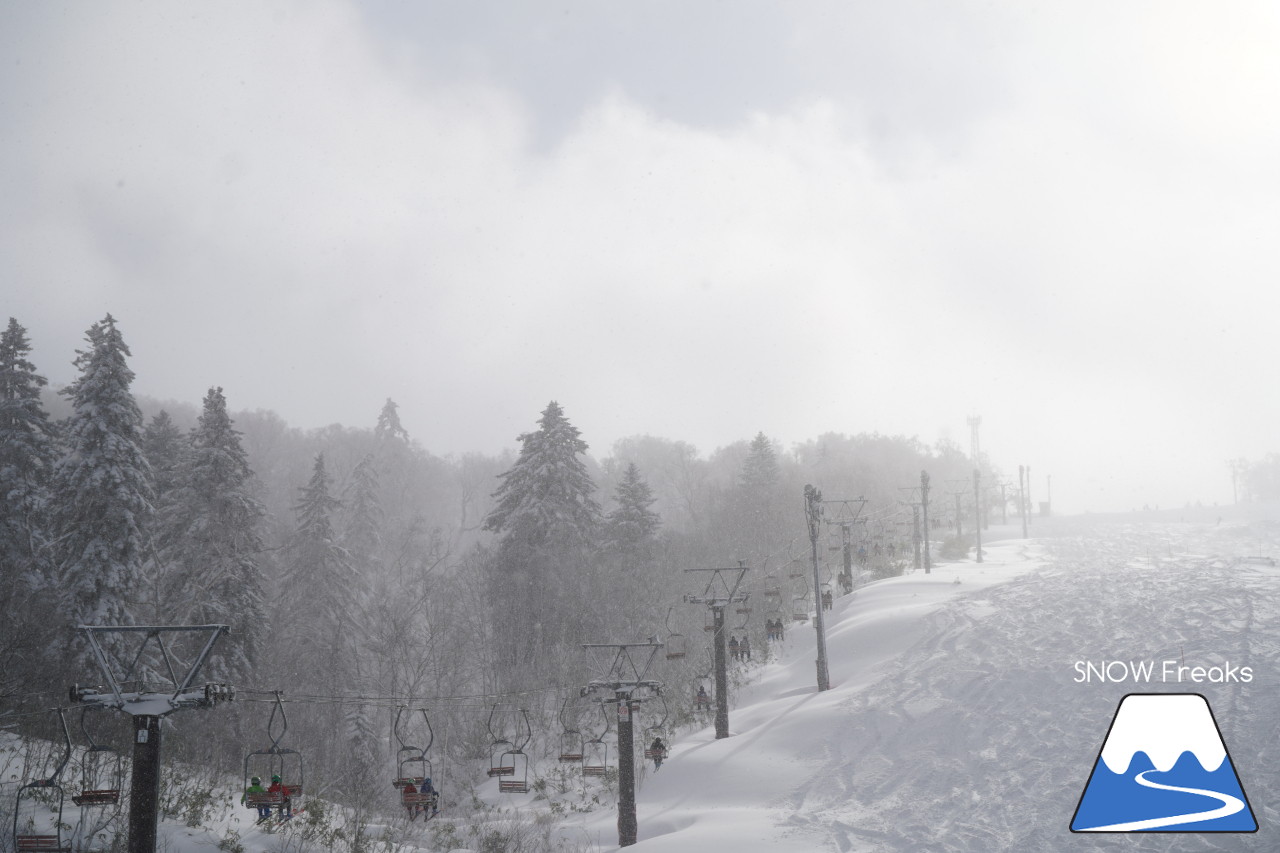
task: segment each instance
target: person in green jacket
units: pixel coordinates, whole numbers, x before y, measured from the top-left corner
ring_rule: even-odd
[[[258,794],[267,794],[266,789],[262,786],[260,777],[255,776],[250,779],[250,785],[246,790],[245,795],[242,799],[243,803],[249,795]],[[271,810],[270,805],[265,802],[260,801],[255,804],[258,812],[259,820],[265,820],[271,816]]]

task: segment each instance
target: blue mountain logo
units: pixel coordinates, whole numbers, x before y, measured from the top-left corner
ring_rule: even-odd
[[[1256,832],[1258,826],[1207,700],[1201,694],[1129,694],[1121,700],[1072,820],[1072,832]]]

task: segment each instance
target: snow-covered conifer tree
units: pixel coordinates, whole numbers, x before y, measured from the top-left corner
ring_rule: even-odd
[[[349,553],[336,541],[332,518],[341,505],[332,495],[332,480],[326,469],[323,453],[315,458],[312,475],[306,486],[301,488],[298,502],[294,507],[298,520],[282,577],[282,585],[277,603],[278,626],[285,634],[288,642],[296,648],[306,647],[334,662],[343,652],[342,634],[354,626],[354,610],[358,603],[359,579],[351,566]]]
[[[152,512],[150,470],[141,447],[142,416],[129,388],[135,375],[125,361],[131,354],[110,314],[87,330],[88,348],[77,353],[78,378],[61,391],[72,403],[73,410],[63,429],[65,450],[54,471],[54,527],[57,538],[56,551],[64,611],[71,629],[80,624],[117,625],[130,624],[134,600],[139,591],[147,525]]]
[[[47,647],[49,629],[56,621],[43,603],[38,591],[50,579],[49,546],[49,480],[56,453],[53,426],[40,401],[40,388],[47,383],[28,359],[30,348],[25,329],[11,317],[7,328],[0,336],[0,615],[0,699],[19,690],[43,663],[41,651]]]
[[[31,349],[25,329],[11,317],[7,328],[0,336],[0,497],[0,585],[11,591],[18,582],[29,587],[36,584],[46,575],[42,566],[48,544],[49,479],[56,455],[53,426],[40,401],[40,389],[47,383],[27,358]]]
[[[350,554],[354,565],[363,569],[362,573],[368,575],[380,557],[383,515],[379,497],[379,482],[373,455],[369,454],[362,458],[353,471],[345,503],[347,511],[347,523],[341,540]]]
[[[592,496],[595,488],[581,456],[588,448],[555,400],[543,411],[538,430],[519,436],[523,448],[512,468],[500,475],[502,482],[494,494],[495,504],[483,527],[502,536],[491,566],[495,635],[501,644],[500,657],[509,669],[503,676],[509,679],[542,669],[544,657],[582,641],[581,632],[590,613],[585,577],[598,532],[601,509]]]
[[[771,440],[762,432],[758,432],[749,445],[748,457],[744,460],[739,482],[743,488],[758,493],[767,491],[779,483],[779,470],[775,452]]]
[[[186,438],[166,410],[160,410],[146,426],[143,432],[142,443],[143,450],[152,471],[154,502],[157,507],[162,504],[166,494],[176,482],[183,453],[187,446]]]
[[[772,441],[760,431],[751,442],[739,476],[735,543],[740,555],[746,557],[751,565],[759,567],[772,557],[776,558],[785,541],[785,521],[778,513],[783,500],[779,494],[780,471]],[[797,511],[796,518],[798,524],[800,517]]]
[[[232,630],[218,645],[204,671],[209,678],[234,680],[250,672],[260,649],[266,628],[262,573],[257,556],[263,547],[259,529],[265,512],[253,492],[253,475],[238,431],[234,429],[221,388],[211,388],[204,398],[202,414],[192,431],[156,520],[163,531],[161,589],[163,618],[177,624],[228,624]]]
[[[395,441],[407,443],[409,438],[407,432],[402,425],[398,415],[398,405],[388,397],[379,415],[374,432],[375,438],[380,444]]]
[[[513,467],[499,476],[502,482],[494,495],[497,504],[485,519],[484,529],[503,535],[503,546],[584,545],[594,542],[601,508],[592,496],[595,486],[580,456],[589,446],[579,436],[579,431],[565,417],[559,404],[553,400],[542,413],[537,431],[520,435],[521,451]]]
[[[607,514],[605,522],[604,544],[607,551],[619,557],[625,570],[634,570],[641,560],[645,559],[661,524],[661,517],[649,508],[656,501],[648,484],[641,475],[634,462],[628,464],[621,479],[616,488],[614,497],[617,506]]]

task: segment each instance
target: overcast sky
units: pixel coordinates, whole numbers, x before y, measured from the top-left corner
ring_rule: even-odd
[[[38,368],[55,384],[69,381],[86,328],[111,311],[132,350],[136,393],[197,404],[209,386],[222,385],[232,410],[272,408],[295,426],[372,426],[386,397],[396,400],[409,433],[435,454],[512,448],[552,398],[601,457],[621,437],[643,432],[691,442],[704,453],[761,431],[789,446],[827,431],[899,433],[968,444],[967,415],[982,415],[982,448],[1009,473],[1026,462],[1067,512],[1232,500],[1226,459],[1280,450],[1277,321],[1280,316],[1280,8],[1273,3],[977,2],[462,2],[0,2],[0,286],[4,311],[29,329]]]

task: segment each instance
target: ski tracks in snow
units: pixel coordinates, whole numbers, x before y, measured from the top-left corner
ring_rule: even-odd
[[[1242,537],[1236,530],[1199,525],[1101,524],[1044,540],[1052,559],[1042,570],[955,601],[933,614],[925,637],[902,656],[892,673],[847,702],[847,733],[831,739],[822,771],[793,795],[788,826],[826,838],[827,847],[842,851],[1036,851],[1113,849],[1174,851],[1279,849],[1280,842],[1267,836],[1278,815],[1266,805],[1280,795],[1280,737],[1274,724],[1274,709],[1280,706],[1280,572],[1255,570],[1233,559],[1265,534],[1274,545],[1280,538],[1270,526]],[[1129,692],[1203,692],[1212,704],[1262,828],[1257,835],[1072,836],[1067,827],[1119,699]],[[1173,660],[1190,666],[1249,665],[1255,678],[1250,684],[1160,683],[1158,667],[1151,683],[1076,683],[1076,660]]]

